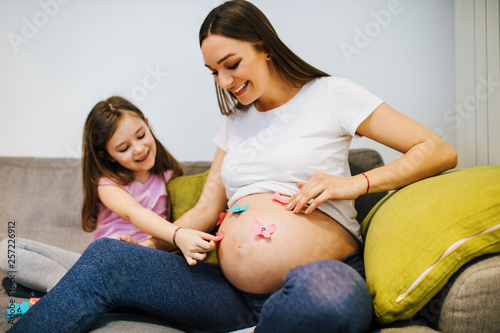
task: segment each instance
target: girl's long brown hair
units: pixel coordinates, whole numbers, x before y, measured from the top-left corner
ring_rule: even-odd
[[[134,180],[133,172],[125,168],[118,163],[112,161],[106,149],[106,145],[116,130],[119,123],[126,114],[138,117],[146,122],[144,115],[136,106],[124,98],[118,96],[114,96],[96,104],[88,115],[83,131],[82,164],[83,186],[82,227],[85,232],[93,232],[96,228],[98,212],[98,184],[101,177],[109,178],[125,186]],[[151,170],[153,174],[161,175],[165,182],[164,173],[168,170],[173,170],[172,179],[183,174],[182,166],[168,151],[155,136],[151,130],[151,132],[156,144],[156,151],[155,164]],[[165,213],[167,219],[171,221],[171,212],[170,201],[167,197],[167,202]]]
[[[267,18],[256,6],[244,0],[230,0],[213,9],[204,20],[199,32],[199,41],[200,47],[205,39],[211,34],[218,35],[238,40],[252,43],[256,50],[266,52],[271,56],[271,64],[284,81],[294,87],[300,87],[315,78],[328,76],[330,75],[310,65],[295,54],[283,43]],[[221,88],[215,83],[219,106],[222,114],[227,115],[232,114],[234,107],[243,110],[249,106],[243,105],[228,91]]]

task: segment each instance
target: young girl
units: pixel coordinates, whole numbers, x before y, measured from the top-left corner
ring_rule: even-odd
[[[137,107],[122,97],[111,97],[105,101],[99,102],[89,114],[84,128],[83,149],[83,178],[84,200],[82,211],[82,226],[85,231],[95,231],[94,239],[103,237],[128,239],[124,235],[137,239],[146,240],[152,236],[179,247],[190,266],[205,258],[207,252],[215,247],[214,241],[217,237],[200,231],[189,229],[181,230],[164,219],[171,219],[170,208],[165,185],[169,179],[182,175],[182,167],[152,133],[148,125],[148,121]]]
[[[103,237],[126,240],[130,237],[142,241],[154,236],[163,241],[177,245],[190,265],[204,259],[207,251],[213,250],[215,236],[199,231],[179,228],[168,222],[171,218],[170,202],[167,197],[166,184],[169,180],[182,175],[182,168],[180,164],[155,137],[148,125],[148,121],[137,107],[124,98],[115,96],[96,104],[88,116],[84,129],[82,166],[84,200],[82,210],[82,229],[88,232],[94,232],[93,241]],[[18,298],[40,296],[22,287],[46,293],[60,280],[79,258],[80,254],[38,242],[24,239],[16,239],[19,258],[17,284],[14,289],[4,280],[4,288],[11,290],[16,289]],[[8,271],[6,257],[1,262],[2,270]],[[6,241],[2,241],[2,246],[6,246]],[[8,251],[1,251],[3,256]]]

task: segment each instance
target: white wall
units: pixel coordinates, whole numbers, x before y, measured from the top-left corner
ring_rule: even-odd
[[[0,156],[24,156],[61,157],[80,156],[82,128],[87,114],[95,103],[114,94],[127,95],[145,112],[159,138],[179,160],[211,160],[216,149],[211,140],[223,119],[218,110],[211,74],[203,65],[197,37],[199,26],[210,9],[222,1],[200,0],[0,0]],[[315,66],[333,75],[346,77],[374,92],[395,108],[434,130],[451,144],[455,146],[455,131],[451,122],[443,116],[454,104],[454,23],[453,0],[311,0],[253,0],[255,4],[266,14],[285,43],[301,57]],[[400,155],[365,139],[353,141],[353,147],[375,147],[382,152],[387,163]]]
[[[498,128],[500,120],[500,0],[455,0],[455,27],[456,69],[455,73],[456,103],[453,111],[447,116],[454,118],[456,125],[456,147],[458,154],[458,169],[478,165],[500,165],[500,132]]]

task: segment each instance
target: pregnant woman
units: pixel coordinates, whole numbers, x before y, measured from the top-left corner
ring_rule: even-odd
[[[218,147],[201,197],[197,205],[174,223],[181,228],[163,239],[150,239],[137,246],[132,238],[127,242],[105,239],[94,242],[61,281],[13,326],[12,332],[56,332],[87,331],[105,312],[121,306],[138,308],[155,314],[183,328],[223,332],[256,325],[255,332],[364,332],[369,330],[372,317],[372,301],[364,280],[360,233],[353,202],[358,196],[374,192],[392,190],[456,166],[456,151],[429,130],[393,109],[376,96],[348,80],[330,76],[306,63],[284,45],[263,13],[248,1],[227,1],[210,12],[201,26],[199,39],[205,65],[214,76],[220,108],[226,118],[214,141]],[[350,176],[347,158],[351,138],[365,136],[402,152],[403,156],[394,162],[361,175]],[[214,240],[207,243],[211,246],[191,251],[199,252],[189,264],[180,256],[157,249],[170,250],[187,234],[184,229],[213,230],[220,219],[218,250],[219,265],[200,262],[215,245]]]

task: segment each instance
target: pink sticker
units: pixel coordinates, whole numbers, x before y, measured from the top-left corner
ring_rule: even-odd
[[[274,193],[272,198],[277,201],[284,204],[288,204],[289,202],[289,201],[282,199],[280,193],[278,192],[276,192]]]
[[[216,236],[219,237],[214,241],[217,242],[222,240],[224,236],[224,232],[222,231],[218,232],[216,232]]]
[[[30,301],[30,305],[33,305],[41,299],[39,298],[30,298],[29,303]]]
[[[227,212],[222,212],[219,217],[219,219],[216,225],[218,225],[216,226],[220,225],[226,216],[228,212],[226,211]]]
[[[258,235],[262,235],[263,237],[270,238],[272,233],[276,230],[276,226],[273,224],[270,225],[266,227],[262,225],[262,224],[255,220],[254,222],[253,229],[253,234]]]

